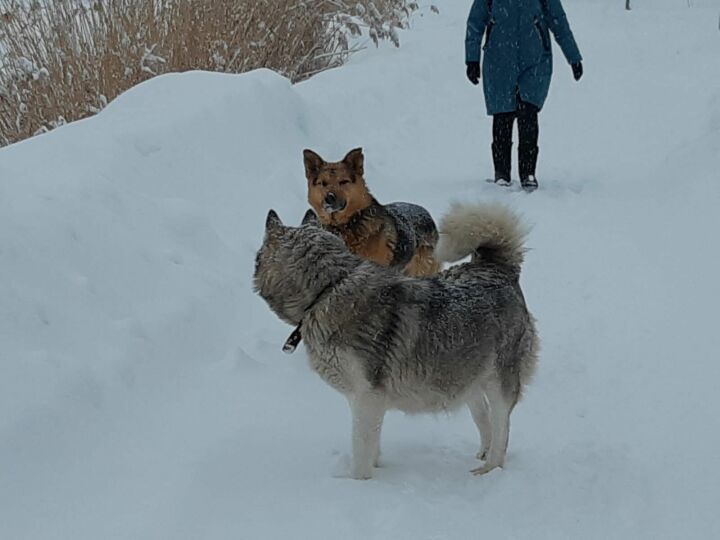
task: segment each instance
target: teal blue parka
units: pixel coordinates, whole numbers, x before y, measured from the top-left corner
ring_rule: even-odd
[[[560,0],[474,0],[468,19],[465,45],[466,62],[481,60],[481,43],[483,34],[487,33],[486,43],[482,47],[484,54],[482,69],[483,87],[488,115],[515,111],[518,98],[542,108],[548,93],[552,74],[552,52],[549,31],[553,33],[567,61],[571,65],[580,62],[582,58],[563,9]]]

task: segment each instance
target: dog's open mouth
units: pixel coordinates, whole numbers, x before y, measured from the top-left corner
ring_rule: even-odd
[[[347,201],[336,201],[335,203],[329,204],[325,203],[323,206],[324,211],[328,214],[331,214],[339,212],[345,209],[347,205]]]

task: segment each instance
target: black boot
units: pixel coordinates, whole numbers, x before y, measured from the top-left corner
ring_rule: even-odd
[[[539,150],[537,146],[520,145],[518,149],[519,172],[522,188],[527,191],[533,191],[538,188],[538,183],[535,175],[538,153]]]
[[[494,180],[497,185],[504,186],[509,186],[511,182],[511,157],[512,143],[498,142],[492,142],[492,155],[494,164],[495,176]]]

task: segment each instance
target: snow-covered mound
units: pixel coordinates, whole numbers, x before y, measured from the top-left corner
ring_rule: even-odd
[[[577,85],[556,47],[555,77],[541,121],[540,191],[529,195],[488,185],[490,129],[479,90],[464,80],[463,43],[467,3],[439,3],[441,14],[418,16],[399,49],[384,47],[357,55],[348,65],[295,86],[267,70],[236,76],[193,73],[160,77],[127,92],[98,116],[0,151],[0,538],[7,539],[446,538],[712,538],[720,535],[719,396],[717,309],[720,260],[717,250],[720,136],[720,39],[715,2],[636,2],[628,14],[615,2],[564,2],[585,60],[586,77]],[[307,146],[334,160],[356,145],[365,147],[367,180],[380,201],[404,199],[423,204],[439,217],[452,200],[503,200],[535,224],[522,280],[529,306],[537,317],[543,345],[537,378],[514,413],[507,468],[478,479],[470,475],[479,438],[467,413],[437,418],[389,414],[383,436],[385,465],[369,483],[341,478],[350,444],[347,403],[307,369],[302,348],[291,358],[279,352],[289,331],[250,290],[253,261],[267,210],[274,207],[286,221],[299,221],[306,208],[301,150]]]

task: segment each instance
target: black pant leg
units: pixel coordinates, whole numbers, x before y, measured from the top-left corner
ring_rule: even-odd
[[[499,145],[506,146],[510,146],[512,143],[512,134],[513,126],[516,114],[515,112],[511,112],[507,113],[500,113],[493,116],[493,142]]]
[[[539,109],[533,104],[519,100],[517,113],[519,137],[519,147],[533,148],[537,147],[539,135],[538,113]]]
[[[497,114],[493,116],[493,133],[492,154],[495,172],[495,181],[505,184],[509,183],[511,179],[511,163],[512,133],[515,116],[515,112]]]
[[[538,152],[538,141],[539,135],[538,114],[539,110],[535,105],[519,100],[517,113],[518,121],[519,140],[518,149],[518,161],[520,178],[524,186],[529,177],[535,177]]]

